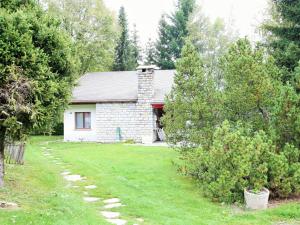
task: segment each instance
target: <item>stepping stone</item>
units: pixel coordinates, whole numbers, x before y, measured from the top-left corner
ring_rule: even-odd
[[[121,203],[111,203],[113,204],[108,204],[104,206],[105,209],[109,209],[116,208],[123,206]]]
[[[116,198],[110,198],[112,199],[108,199],[103,201],[105,204],[109,204],[118,203],[120,202],[120,199]]]
[[[63,177],[65,178],[63,179],[66,179],[68,181],[73,181],[71,182],[80,181],[83,179],[80,175],[67,175]]]
[[[100,200],[100,198],[94,197],[84,197],[83,200],[87,202],[95,202]]]
[[[65,171],[60,174],[64,176],[71,174],[71,172],[67,171]]]
[[[102,216],[106,218],[107,219],[116,219],[116,218],[120,217],[120,213],[118,212],[103,211],[101,211]]]
[[[90,186],[85,186],[85,189],[90,189],[88,190],[92,189],[96,189],[98,187],[95,185],[88,185]]]
[[[118,219],[106,219],[106,221],[112,224],[119,225],[124,225],[128,222],[126,220]]]
[[[144,222],[144,219],[140,218],[135,219],[139,222]]]

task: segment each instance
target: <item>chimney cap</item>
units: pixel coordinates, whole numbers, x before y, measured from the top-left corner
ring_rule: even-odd
[[[138,70],[155,70],[160,69],[155,65],[141,65],[136,68]]]

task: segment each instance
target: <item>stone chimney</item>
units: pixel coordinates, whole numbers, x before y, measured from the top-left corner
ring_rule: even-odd
[[[153,65],[147,66],[140,66],[137,68],[138,82],[138,90],[137,113],[139,132],[140,136],[141,134],[140,141],[143,143],[152,143],[154,140],[154,118],[153,111],[151,103],[153,102],[154,92],[154,74],[157,67]]]

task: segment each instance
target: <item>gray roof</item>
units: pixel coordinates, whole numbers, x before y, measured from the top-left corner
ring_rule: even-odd
[[[133,102],[137,101],[138,78],[137,71],[125,71],[123,72],[104,72],[88,73],[79,79],[78,84],[73,91],[72,103],[90,103],[113,102]],[[173,80],[175,71],[173,70],[155,70],[154,75],[154,96],[153,103],[163,103],[165,97],[171,90],[173,84]]]

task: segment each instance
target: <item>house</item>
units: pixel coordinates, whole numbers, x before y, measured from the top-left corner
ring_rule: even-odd
[[[64,113],[64,141],[91,141],[108,143],[120,141],[132,140],[136,142],[150,143],[163,139],[162,127],[160,120],[163,114],[163,109],[165,96],[170,92],[173,84],[174,74],[174,70],[156,70],[155,66],[139,66],[136,71],[112,72],[89,73],[85,75],[80,79],[77,87],[73,90],[73,94],[71,102],[68,108]]]

